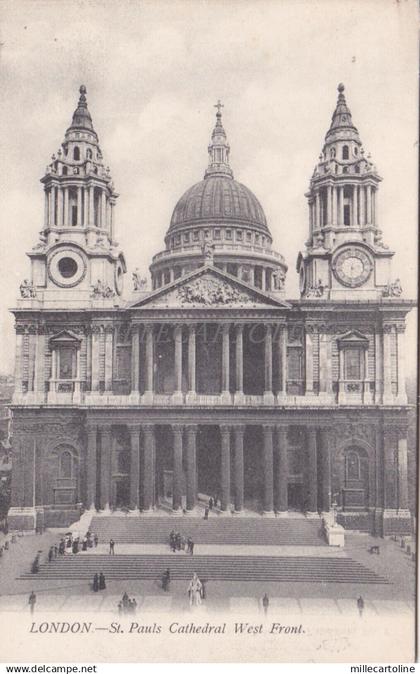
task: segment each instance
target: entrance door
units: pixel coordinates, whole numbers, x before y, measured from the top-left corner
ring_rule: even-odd
[[[293,484],[288,484],[288,510],[303,511],[303,489],[301,484],[291,483]]]
[[[120,478],[115,481],[115,499],[114,503],[116,508],[128,507],[130,504],[130,491],[129,476]]]

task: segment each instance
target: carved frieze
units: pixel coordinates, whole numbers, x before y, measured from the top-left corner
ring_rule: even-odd
[[[181,305],[196,304],[206,306],[240,304],[250,303],[253,299],[248,295],[220,280],[206,278],[206,279],[199,278],[177,289],[177,294]]]

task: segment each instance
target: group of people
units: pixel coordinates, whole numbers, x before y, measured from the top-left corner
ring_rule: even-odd
[[[172,530],[169,536],[169,543],[171,551],[174,552],[183,550],[187,554],[193,555],[194,549],[194,541],[190,536],[187,538],[180,533]]]
[[[132,615],[136,613],[137,603],[135,598],[130,598],[125,591],[118,605],[118,611],[120,615],[126,614],[130,614]]]
[[[76,554],[81,551],[87,551],[88,548],[97,547],[98,543],[98,536],[88,530],[86,534],[82,539],[80,536],[75,536],[70,532],[66,534],[64,538],[61,538],[58,548],[58,554],[72,553]],[[53,556],[55,556],[55,549]]]
[[[219,496],[210,496],[204,510],[204,519],[207,520],[211,511],[219,506],[221,507],[221,500],[217,497]]]
[[[97,573],[94,574],[92,585],[92,590],[95,592],[106,589],[106,582],[105,577],[102,571],[99,574]]]

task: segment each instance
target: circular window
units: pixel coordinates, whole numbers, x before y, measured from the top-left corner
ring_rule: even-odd
[[[73,258],[67,257],[62,257],[58,263],[58,267],[59,271],[63,277],[67,279],[72,277],[76,274],[78,267],[77,262]]]

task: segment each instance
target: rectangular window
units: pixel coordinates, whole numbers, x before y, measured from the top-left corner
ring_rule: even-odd
[[[62,347],[59,351],[59,379],[73,379],[75,376],[75,349],[67,347]]]
[[[231,230],[226,230],[226,239],[231,240],[232,238],[232,234]]]
[[[242,241],[243,238],[242,231],[238,230],[236,232],[236,239]]]
[[[221,237],[221,233],[219,229],[216,229],[214,233],[214,238],[216,239],[220,239]]]
[[[360,381],[362,378],[362,351],[359,349],[346,349],[344,352],[344,375],[346,380],[355,380]]]
[[[252,241],[252,234],[251,232],[247,232],[246,235],[247,241],[250,242]]]
[[[187,243],[189,242],[190,238],[190,237],[189,233],[184,233],[183,238],[184,238],[184,242]]]
[[[288,379],[293,381],[294,380],[302,380],[302,357],[300,349],[293,348],[288,350],[287,357],[287,363]]]
[[[199,239],[199,233],[198,231],[194,231],[193,234],[193,239],[194,241],[198,241]]]

